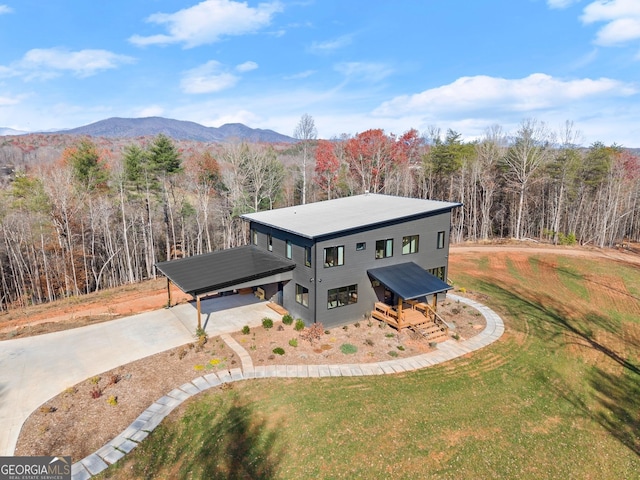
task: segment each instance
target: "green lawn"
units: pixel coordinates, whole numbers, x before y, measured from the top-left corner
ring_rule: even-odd
[[[134,451],[103,474],[103,478],[236,478],[315,479],[322,478],[547,479],[640,479],[640,330],[633,321],[638,299],[631,294],[626,305],[609,308],[620,317],[592,309],[586,292],[595,290],[587,275],[599,267],[609,275],[620,275],[622,285],[640,285],[640,268],[609,268],[564,256],[554,275],[543,255],[528,275],[542,278],[520,279],[526,272],[513,272],[517,265],[504,255],[505,278],[492,278],[490,270],[479,274],[476,267],[486,261],[471,257],[453,261],[450,275],[458,286],[487,294],[485,302],[503,316],[508,330],[500,341],[472,355],[435,367],[402,375],[356,378],[254,380],[237,383],[231,389],[203,394],[178,409]],[[563,285],[572,292],[571,301],[553,296]]]

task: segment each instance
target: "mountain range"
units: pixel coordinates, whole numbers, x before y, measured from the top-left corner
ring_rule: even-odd
[[[194,122],[171,119],[160,117],[132,118],[124,118],[114,117],[80,127],[57,131],[46,131],[52,134],[83,135],[95,137],[118,138],[127,138],[149,136],[155,136],[162,133],[176,140],[189,140],[207,142],[222,142],[237,139],[252,142],[279,143],[291,143],[297,141],[293,138],[267,129],[254,129],[240,123],[225,124],[220,127],[207,127]],[[15,135],[27,133],[5,128],[0,128],[0,135]]]

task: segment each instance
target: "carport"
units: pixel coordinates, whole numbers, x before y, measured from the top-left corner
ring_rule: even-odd
[[[292,272],[296,265],[293,261],[279,257],[266,251],[259,249],[252,245],[248,245],[180,259],[156,263],[156,268],[167,277],[168,306],[171,306],[171,296],[170,285],[173,283],[196,300],[197,308],[197,326],[201,329],[201,298],[213,293],[256,286],[271,283],[292,280]]]

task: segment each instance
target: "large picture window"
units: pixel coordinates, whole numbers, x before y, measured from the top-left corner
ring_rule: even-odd
[[[328,247],[324,249],[324,266],[325,268],[337,266],[344,265],[344,246],[338,246],[334,247]]]
[[[443,249],[445,245],[445,233],[444,231],[440,231],[439,233],[438,231],[437,244],[437,248],[439,249]]]
[[[377,240],[375,250],[375,258],[380,259],[394,256],[393,255],[393,239],[387,239],[383,240]]]
[[[357,285],[349,285],[351,286],[342,287],[328,290],[328,301],[327,308],[330,309],[357,303]]]
[[[296,284],[296,297],[295,295],[296,302],[306,307],[308,307],[308,302],[309,292],[308,288],[298,284]]]
[[[418,252],[419,235],[414,235],[410,236],[403,237],[402,246],[402,255],[416,253]]]

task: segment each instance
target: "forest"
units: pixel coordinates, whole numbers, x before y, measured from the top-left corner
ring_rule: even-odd
[[[603,248],[640,240],[640,159],[629,149],[597,142],[585,147],[579,143],[580,134],[570,121],[555,131],[536,119],[523,120],[516,131],[508,134],[499,126],[489,127],[482,138],[465,142],[460,132],[430,128],[425,134],[412,129],[398,136],[377,128],[328,140],[318,139],[313,118],[305,114],[296,128],[294,144],[219,143],[177,142],[164,135],[116,141],[99,138],[63,136],[34,136],[30,143],[21,137],[0,137],[0,264],[0,311],[90,292],[156,277],[155,262],[214,251],[246,244],[248,232],[240,214],[369,192],[459,202],[464,205],[453,212],[451,242],[495,241],[504,238],[570,245],[591,245]]]

